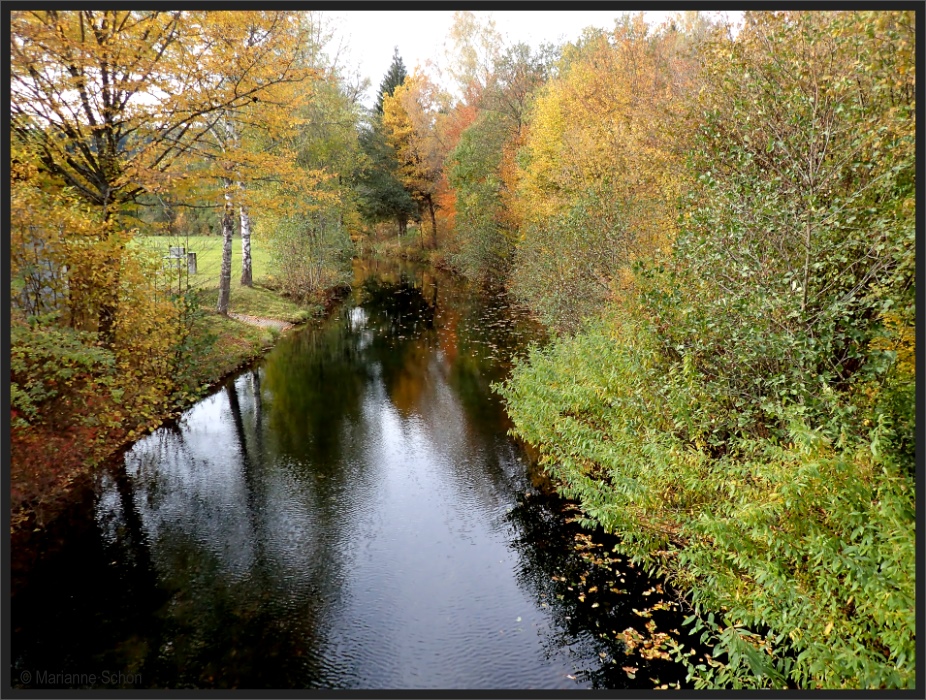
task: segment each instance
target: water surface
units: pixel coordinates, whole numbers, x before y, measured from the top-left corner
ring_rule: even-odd
[[[187,411],[179,421],[140,440],[117,466],[102,473],[60,552],[37,567],[27,587],[14,598],[13,680],[22,687],[82,686],[120,685],[126,687],[361,688],[554,688],[643,686],[680,677],[679,670],[658,660],[646,662],[648,670],[632,676],[620,668],[629,663],[613,634],[640,620],[631,611],[650,582],[628,571],[627,592],[591,609],[572,584],[582,566],[573,549],[576,528],[565,521],[562,501],[536,487],[541,479],[507,431],[511,426],[490,384],[502,379],[539,330],[500,293],[488,293],[431,269],[358,262],[352,295],[325,323],[286,335],[266,358]],[[47,674],[93,672],[92,683]]]

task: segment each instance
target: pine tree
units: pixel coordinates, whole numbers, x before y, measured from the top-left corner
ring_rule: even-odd
[[[382,121],[384,100],[393,94],[396,89],[406,81],[407,73],[396,46],[392,62],[380,85],[369,128],[361,131],[359,144],[368,158],[368,166],[359,174],[358,185],[360,211],[368,221],[395,220],[399,236],[404,235],[408,220],[417,214],[417,206],[410,193],[398,177],[398,162],[394,148],[388,143],[383,130]]]
[[[397,48],[395,47],[391,65],[382,81],[377,94],[377,98],[375,106],[375,113],[381,116],[383,113],[383,104],[386,96],[391,96],[396,88],[404,83],[407,73],[406,68]]]
[[[359,139],[360,144],[368,159],[368,165],[359,174],[357,186],[360,213],[368,220],[374,222],[392,220],[396,221],[398,236],[405,235],[408,220],[416,216],[418,212],[417,204],[399,178],[399,165],[393,148],[388,144],[379,124],[375,128],[361,131]]]

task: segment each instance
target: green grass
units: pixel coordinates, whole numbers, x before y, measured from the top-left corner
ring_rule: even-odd
[[[209,313],[198,319],[195,332],[200,336],[213,336],[216,340],[194,365],[194,383],[205,385],[212,384],[261,354],[266,347],[273,345],[276,339],[275,334],[266,329],[244,324],[219,314]]]
[[[320,304],[299,304],[281,296],[274,291],[256,283],[252,288],[242,287],[233,277],[229,308],[230,312],[280,320],[292,323],[300,323],[320,314],[324,310]],[[215,309],[218,299],[218,286],[200,290],[200,299],[204,309]]]
[[[187,251],[197,253],[197,274],[189,277],[190,286],[199,289],[218,288],[221,263],[223,241],[221,236],[140,236],[135,239],[136,243],[164,256],[168,255],[170,246],[184,246]],[[272,278],[272,262],[270,254],[262,243],[252,238],[251,247],[252,265],[255,281],[260,281],[264,278]],[[241,241],[236,236],[233,240],[232,255],[232,279],[234,285],[241,277]]]
[[[232,257],[231,292],[229,307],[231,312],[281,320],[296,323],[307,320],[321,312],[321,306],[317,304],[301,304],[285,298],[274,292],[272,288],[274,281],[272,257],[262,241],[252,238],[251,251],[254,286],[250,288],[241,286],[239,282],[241,274],[241,240],[236,236],[233,240]],[[136,238],[136,243],[164,256],[168,255],[171,246],[182,246],[197,255],[197,273],[188,277],[189,286],[198,291],[204,308],[213,310],[217,304],[222,252],[222,238],[218,236],[145,236]]]

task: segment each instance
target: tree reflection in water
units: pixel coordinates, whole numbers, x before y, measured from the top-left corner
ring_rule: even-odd
[[[577,527],[564,521],[563,502],[536,489],[526,451],[507,436],[510,423],[490,385],[506,376],[512,361],[541,332],[499,292],[485,292],[435,270],[359,262],[353,294],[327,322],[283,337],[267,358],[188,411],[177,425],[160,429],[134,446],[119,465],[102,474],[95,488],[94,522],[85,522],[61,554],[35,570],[31,584],[15,599],[14,668],[131,669],[150,687],[560,688],[646,686],[678,679],[679,671],[662,660],[627,657],[615,634],[647,623],[633,612],[659,596],[643,596],[654,584],[633,571],[624,572],[626,594],[603,595],[610,573],[589,569],[575,551]],[[679,625],[655,614],[660,628]],[[628,663],[641,669],[629,678]]]

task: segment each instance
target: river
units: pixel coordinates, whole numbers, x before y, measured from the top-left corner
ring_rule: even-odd
[[[490,384],[507,376],[514,358],[542,333],[505,299],[438,271],[408,264],[357,261],[352,294],[325,322],[284,335],[267,356],[185,412],[180,419],[137,442],[116,465],[99,472],[90,491],[74,508],[64,541],[35,567],[13,601],[12,675],[16,687],[233,688],[509,688],[646,687],[683,679],[685,673],[668,660],[634,651],[618,639],[621,630],[659,618],[664,627],[678,626],[681,613],[646,618],[633,612],[663,594],[662,587],[625,565],[619,591],[600,597],[587,592],[599,578],[603,592],[610,573],[589,569],[575,550],[577,526],[567,521],[568,506],[549,491],[525,451],[506,434],[511,425]]]

